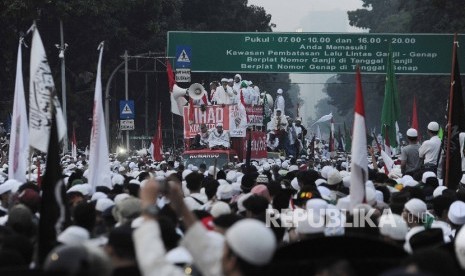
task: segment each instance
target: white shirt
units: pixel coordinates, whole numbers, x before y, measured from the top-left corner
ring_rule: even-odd
[[[440,150],[441,142],[440,138],[438,136],[434,136],[430,138],[430,139],[423,142],[419,149],[419,156],[420,158],[424,158],[424,164],[436,164],[438,156]]]
[[[285,107],[285,101],[283,96],[282,95],[278,95],[276,99],[275,110],[276,112],[276,109],[280,109],[282,112],[283,115],[286,112],[284,111]]]
[[[193,193],[183,199],[185,200],[184,201],[187,206],[189,210],[201,210],[203,206],[207,201],[208,200],[206,196],[206,195],[199,193]]]
[[[288,125],[288,122],[285,116],[283,115],[279,116],[279,118],[276,114],[271,120],[272,129],[275,130],[281,129],[286,130]]]
[[[138,265],[143,275],[148,276],[165,275],[180,276],[185,275],[183,270],[169,262],[166,257],[166,251],[163,244],[160,227],[157,221],[151,220],[145,220],[141,226],[134,231],[133,236]],[[224,247],[223,249],[224,242],[219,240],[222,236],[216,235],[214,240],[207,230],[199,221],[187,230],[181,245],[189,252],[192,257],[193,261],[204,276],[222,275],[222,268],[221,263]]]
[[[219,86],[216,90],[215,95],[217,102],[217,104],[230,104],[234,102],[234,98],[235,96],[231,87],[227,86],[226,87],[226,91],[225,88],[223,86]]]

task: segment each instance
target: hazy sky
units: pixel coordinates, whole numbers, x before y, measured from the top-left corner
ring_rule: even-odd
[[[293,32],[300,29],[304,32],[360,32],[360,30],[350,27],[348,23],[347,14],[347,10],[354,10],[361,7],[362,3],[360,0],[256,0],[248,0],[249,5],[255,5],[264,7],[265,11],[272,16],[271,22],[278,26],[272,31],[279,32]],[[301,92],[301,97],[305,101],[305,105],[300,109],[304,125],[308,116],[316,117],[314,106],[318,101],[326,96],[322,91],[325,82],[332,75],[312,74],[291,74],[290,76],[293,83],[299,84]]]

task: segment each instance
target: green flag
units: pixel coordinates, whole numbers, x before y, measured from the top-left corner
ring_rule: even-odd
[[[345,142],[345,151],[350,153],[351,151],[351,134],[349,130],[346,126],[346,124],[344,121],[344,126],[345,136],[344,134]]]
[[[267,126],[267,125],[271,120],[271,108],[269,108],[268,103],[267,97],[267,93],[265,91],[263,102],[263,125],[266,130]]]
[[[396,124],[399,120],[400,114],[400,106],[396,83],[393,61],[392,60],[392,56],[391,45],[389,48],[389,53],[387,62],[387,66],[386,79],[384,100],[382,109],[381,120],[381,134],[385,140],[389,141],[391,147],[397,147]]]

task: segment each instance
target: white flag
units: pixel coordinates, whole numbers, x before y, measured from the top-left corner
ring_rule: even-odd
[[[181,88],[176,84],[174,84],[173,88],[173,92],[170,92],[171,110],[171,112],[177,115],[182,116],[183,116],[183,107],[186,105],[187,101],[183,96],[181,92],[187,90],[182,88]]]
[[[88,182],[92,187],[94,192],[97,186],[105,186],[111,189],[111,172],[110,170],[108,145],[106,135],[104,116],[102,101],[101,67],[103,48],[103,41],[99,47],[100,51],[97,72],[95,90],[91,137],[89,159],[89,173]]]
[[[367,148],[366,129],[363,96],[361,84],[361,78],[359,69],[357,69],[356,76],[356,92],[354,114],[353,134],[351,152],[352,157],[351,164],[350,194],[351,210],[357,205],[366,201],[365,194],[365,183],[368,179],[368,171]]]
[[[48,148],[52,116],[53,106],[56,112],[56,117],[58,132],[58,138],[61,142],[66,132],[66,125],[58,98],[56,92],[54,83],[42,41],[39,33],[37,27],[35,27],[32,40],[30,64],[30,85],[29,108],[29,130],[30,146],[35,148],[43,152],[48,152]]]
[[[325,122],[330,120],[334,117],[333,116],[331,112],[330,114],[322,116],[322,117],[312,124],[312,126],[318,123]]]
[[[16,76],[15,90],[13,108],[13,112],[11,122],[11,128],[8,163],[8,178],[17,180],[24,183],[28,180],[26,178],[26,173],[28,165],[29,151],[29,136],[27,116],[22,68],[22,42],[20,41],[18,49]]]
[[[321,138],[321,132],[320,127],[321,126],[317,125],[316,138],[317,138],[321,141],[322,136]]]

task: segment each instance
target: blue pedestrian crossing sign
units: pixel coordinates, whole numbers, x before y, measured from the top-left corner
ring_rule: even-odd
[[[177,45],[176,48],[175,67],[178,68],[190,68],[191,66],[192,51],[191,46],[183,45]]]
[[[120,119],[134,119],[135,115],[134,108],[134,101],[132,100],[120,100]]]

